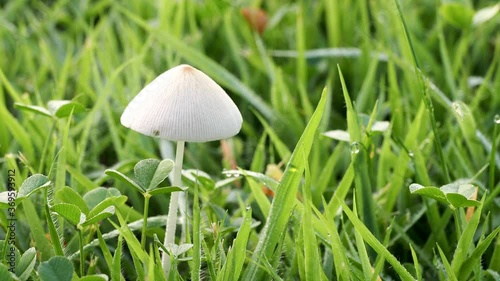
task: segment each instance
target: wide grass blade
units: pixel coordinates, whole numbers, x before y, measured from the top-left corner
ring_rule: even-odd
[[[456,250],[455,251],[451,265],[453,271],[456,276],[460,276],[460,271],[466,259],[468,253],[473,242],[474,235],[476,232],[479,223],[484,202],[484,198],[479,206],[476,210],[471,218],[465,227],[463,233],[461,233]]]
[[[354,179],[356,188],[356,196],[358,208],[361,213],[361,219],[372,233],[379,237],[378,228],[375,217],[376,213],[374,206],[370,177],[368,173],[368,158],[366,148],[364,147],[367,142],[362,139],[362,129],[355,110],[348,92],[340,66],[337,66],[338,68],[340,78],[344,97],[347,109],[347,122],[351,145],[351,156],[355,173]]]
[[[316,131],[319,125],[325,105],[326,97],[326,90],[323,90],[322,96],[315,112],[312,116],[289,161],[275,195],[266,224],[260,236],[258,244],[252,257],[258,263],[251,263],[247,268],[242,280],[256,280],[263,273],[257,265],[261,259],[271,259],[274,254],[274,250],[284,232],[291,213],[292,212],[298,188],[304,169],[303,159],[308,157]]]

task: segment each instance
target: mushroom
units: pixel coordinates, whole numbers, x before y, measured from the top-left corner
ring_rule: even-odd
[[[146,86],[126,107],[120,119],[122,125],[133,130],[146,135],[177,142],[176,155],[172,185],[181,186],[181,176],[184,148],[185,142],[205,142],[230,138],[240,131],[242,123],[242,116],[236,105],[222,88],[206,74],[189,65],[183,64],[170,69],[159,76]],[[175,231],[176,227],[179,192],[173,192],[171,195],[164,242],[165,246],[175,242]],[[163,269],[168,279],[170,268],[170,256],[165,252],[162,257]]]

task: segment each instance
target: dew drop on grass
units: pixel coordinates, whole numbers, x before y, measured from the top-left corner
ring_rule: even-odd
[[[225,172],[223,173],[227,176],[226,177],[230,178],[233,177],[237,177],[241,176],[241,173],[237,172]]]
[[[411,151],[409,151],[408,154],[409,157],[412,158],[414,157],[414,153]]]
[[[498,114],[497,113],[494,117],[494,121],[496,124],[500,124],[500,115]]]
[[[359,153],[360,149],[360,144],[358,142],[354,142],[350,145],[350,149],[351,153],[355,154]]]

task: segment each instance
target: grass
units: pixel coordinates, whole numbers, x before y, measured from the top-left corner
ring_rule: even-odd
[[[160,265],[162,251],[167,251],[173,259],[169,280],[390,280],[500,280],[500,157],[498,150],[500,127],[500,47],[498,5],[493,1],[341,1],[337,0],[295,1],[56,1],[26,1],[0,3],[0,177],[7,184],[0,191],[0,279],[39,280],[108,280],[166,280]],[[129,101],[151,80],[169,68],[185,62],[208,74],[227,91],[243,113],[244,124],[240,133],[226,142],[187,143],[182,183],[187,189],[174,246],[162,244],[168,206],[169,180],[164,177],[150,189],[147,181],[138,185],[134,166],[142,159],[174,159],[174,144],[141,135],[122,127],[118,119]],[[267,15],[266,30],[261,34],[243,17],[242,8],[261,7]],[[10,216],[8,187],[17,190],[16,209]],[[489,8],[493,17],[478,22],[479,9]],[[16,277],[8,273],[11,252]],[[15,216],[16,230],[8,227]]]

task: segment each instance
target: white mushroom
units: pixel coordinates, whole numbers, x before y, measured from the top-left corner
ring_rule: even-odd
[[[233,136],[240,131],[242,123],[242,116],[236,105],[221,87],[204,73],[189,65],[183,64],[166,71],[151,82],[129,103],[122,115],[120,121],[126,127],[143,134],[177,142],[176,158],[172,185],[180,187],[184,146],[185,142],[204,142],[225,139]],[[166,228],[165,245],[174,243],[177,215],[179,192],[173,192],[171,196]],[[170,260],[168,254],[164,253],[162,258],[163,268],[167,277],[170,270]]]
[[[126,127],[146,135],[174,141],[202,142],[225,139],[237,134],[241,128],[242,122],[242,115],[232,100],[218,84],[205,74],[191,66],[183,64],[164,72],[144,88],[128,105],[121,117],[121,123]]]

